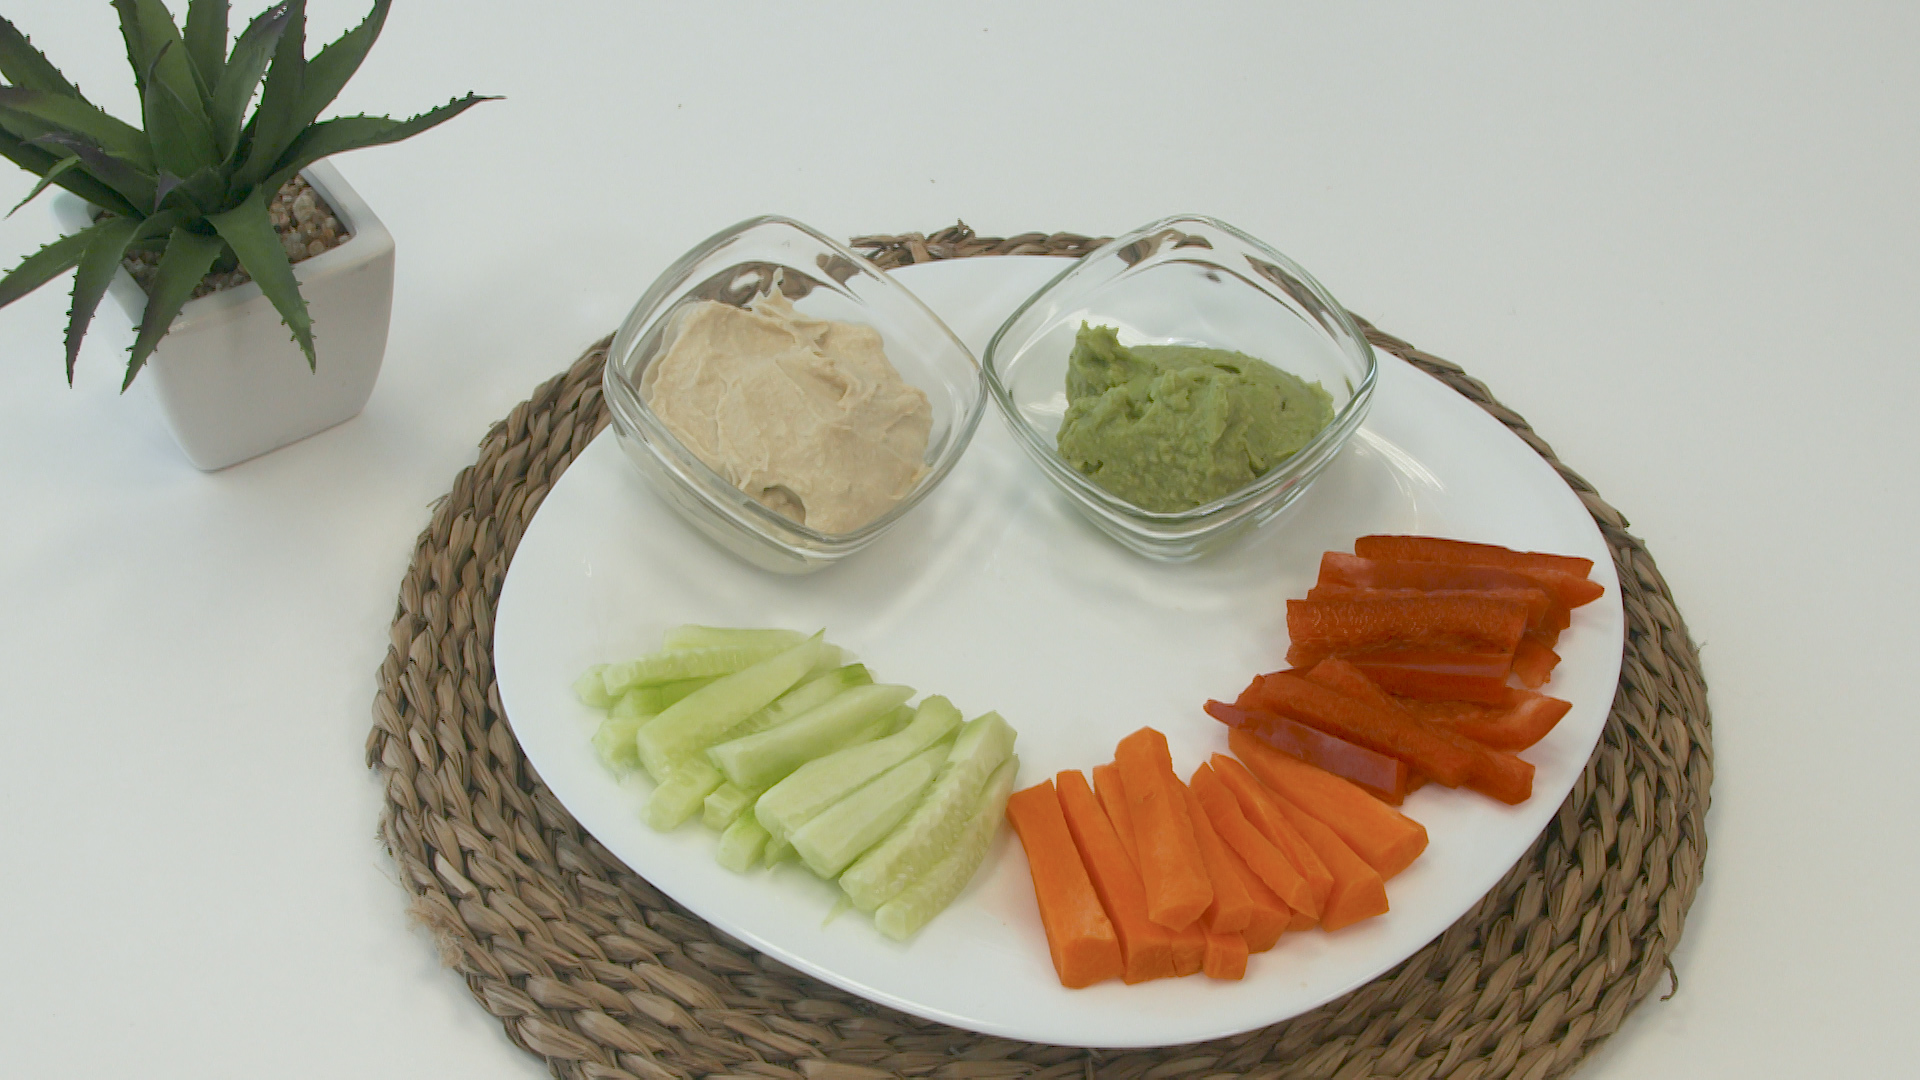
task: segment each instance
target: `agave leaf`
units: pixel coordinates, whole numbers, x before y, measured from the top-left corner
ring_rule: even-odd
[[[190,76],[183,91],[178,80],[165,77],[169,56],[183,59],[184,47],[169,41],[157,55],[143,95],[143,112],[156,163],[163,169],[185,174],[220,162],[221,156],[215,146],[213,134]]]
[[[136,168],[151,171],[153,160],[149,143],[145,133],[76,98],[68,98],[56,93],[9,86],[0,86],[0,125],[23,139],[31,139],[51,131],[62,131],[78,135]]]
[[[130,64],[134,70],[136,85],[144,103],[148,91],[156,78],[168,82],[180,97],[194,100],[203,117],[208,89],[198,85],[198,76],[179,29],[171,13],[160,0],[110,0],[118,13]]]
[[[87,173],[116,193],[133,208],[132,216],[143,216],[154,211],[156,204],[155,180],[107,153],[85,139],[57,131],[31,140],[35,145],[54,148],[54,152],[75,157],[81,161]]]
[[[229,19],[229,5],[227,0],[189,0],[183,31],[187,54],[205,94],[204,104],[211,111],[213,89],[219,84],[226,62]]]
[[[269,191],[275,191],[301,169],[325,157],[351,150],[401,141],[443,123],[476,104],[498,98],[470,95],[401,122],[388,117],[355,116],[334,118],[311,126],[289,147],[280,167],[261,187]]]
[[[14,86],[51,92],[86,101],[84,97],[11,22],[0,16],[0,75]]]
[[[233,157],[245,122],[245,112],[291,19],[291,6],[283,2],[256,17],[237,40],[215,90],[210,115],[216,141],[223,159]]]
[[[192,294],[223,250],[220,238],[194,232],[182,225],[172,230],[160,260],[136,340],[132,348],[122,391],[129,387]]]
[[[120,194],[85,172],[62,171],[53,182],[100,207],[121,214],[138,216],[138,210]],[[67,158],[25,141],[8,131],[0,130],[0,154],[31,172],[44,176],[60,167],[60,163]]]
[[[285,248],[268,215],[269,202],[276,189],[261,186],[256,188],[239,206],[208,219],[238,258],[240,264],[260,287],[279,313],[308,360],[311,369],[317,365],[310,318]]]
[[[298,115],[299,126],[303,128],[312,123],[336,97],[357,70],[381,32],[392,0],[375,0],[373,8],[361,23],[321,50],[308,64]]]
[[[156,194],[156,206],[186,213],[197,219],[226,208],[226,176],[218,165],[197,170],[193,175],[183,178],[163,173]]]
[[[142,229],[144,223],[136,219],[115,216],[104,219],[85,233],[90,238],[78,263],[66,337],[66,372],[70,387],[83,337],[112,278],[119,268],[128,246]]]
[[[272,60],[265,77],[258,106],[246,132],[248,144],[244,163],[234,178],[234,195],[240,195],[274,171],[274,164],[306,124],[296,121],[306,79],[305,38],[305,0],[288,0],[288,21],[277,42]]]
[[[43,175],[26,197],[9,210],[6,216],[10,218],[13,214],[36,198],[69,169],[80,163],[79,157],[69,157],[60,160]]]
[[[33,291],[77,264],[90,240],[91,235],[100,225],[95,225],[79,232],[67,235],[44,246],[38,251],[28,256],[17,266],[0,279],[0,307],[3,307]]]

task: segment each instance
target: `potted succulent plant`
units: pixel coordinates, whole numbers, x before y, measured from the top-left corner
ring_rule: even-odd
[[[157,0],[114,0],[143,115],[138,127],[112,117],[86,99],[10,21],[0,20],[0,153],[42,178],[23,203],[56,185],[72,195],[55,208],[70,230],[0,278],[0,308],[64,273],[76,271],[65,351],[70,384],[83,335],[109,291],[139,326],[121,389],[148,367],[170,428],[192,462],[214,470],[294,441],[357,415],[369,397],[384,349],[391,302],[393,244],[380,223],[323,159],[344,151],[399,141],[443,123],[485,98],[470,94],[407,120],[360,115],[318,119],[359,66],[381,30],[392,0],[377,0],[365,20],[311,57],[305,54],[305,0],[285,0],[256,17],[230,44],[227,0],[189,0],[183,25]]]

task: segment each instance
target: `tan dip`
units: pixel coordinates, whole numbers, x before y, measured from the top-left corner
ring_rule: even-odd
[[[913,488],[923,473],[932,413],[925,393],[905,383],[884,353],[879,332],[868,326],[802,317],[777,289],[744,309],[710,301],[696,302],[677,313],[668,344],[645,370],[640,393],[661,422],[704,463],[753,498],[790,519],[826,533],[848,533],[885,514]]]

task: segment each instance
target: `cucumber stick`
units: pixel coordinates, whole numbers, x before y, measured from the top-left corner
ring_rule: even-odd
[[[950,753],[951,741],[941,742],[898,765],[814,816],[787,838],[808,868],[820,877],[832,879],[903,820],[931,784]]]
[[[748,645],[776,646],[780,648],[789,648],[805,640],[806,634],[784,629],[745,629],[712,627],[688,624],[669,629],[663,636],[663,648],[670,651],[706,647]]]
[[[610,665],[598,664],[587,669],[576,681],[573,688],[580,701],[591,707],[604,710],[610,708],[617,699],[617,695],[611,695],[607,693],[603,676],[604,670]]]
[[[707,749],[710,759],[734,783],[742,788],[765,789],[807,762],[842,745],[845,740],[911,697],[914,691],[909,687],[874,684],[851,688],[819,706],[768,730],[719,743]]]
[[[692,678],[725,675],[740,671],[788,650],[777,644],[762,643],[750,645],[728,645],[663,651],[630,661],[605,665],[602,674],[605,693],[617,699],[631,688]]]
[[[1011,755],[1016,735],[1012,728],[994,711],[970,720],[961,730],[943,770],[926,796],[899,827],[847,869],[839,881],[848,898],[862,911],[871,913],[938,863],[953,847],[972,819],[979,795],[997,768]]]
[[[715,859],[724,867],[742,874],[754,866],[762,857],[769,838],[766,832],[751,815],[743,815],[738,818],[722,832]]]
[[[755,815],[774,838],[786,838],[822,811],[890,769],[941,740],[961,724],[960,712],[944,697],[933,696],[923,700],[906,728],[885,738],[844,748],[810,761],[770,788],[755,804]]]
[[[623,694],[613,706],[611,712],[616,715],[643,715],[649,717],[656,715],[698,689],[713,682],[718,676],[687,679],[636,687]]]
[[[640,729],[635,739],[641,764],[657,782],[665,783],[691,758],[798,684],[827,654],[828,647],[818,634],[799,645],[778,653],[701,688],[667,708]]]
[[[663,782],[656,786],[644,807],[642,816],[649,826],[660,831],[669,831],[679,826],[701,809],[706,796],[721,785],[725,778],[708,762],[698,757],[689,760]]]
[[[730,781],[725,781],[704,799],[703,822],[709,828],[724,830],[739,816],[753,806],[765,792],[765,788],[742,788]],[[879,739],[896,733],[906,725],[913,715],[913,710],[899,706],[832,749],[835,751]]]
[[[875,927],[888,936],[904,942],[954,900],[976,873],[999,831],[1018,768],[1018,757],[1010,757],[995,770],[975,802],[975,810],[961,834],[938,863],[874,912]]]
[[[624,772],[640,767],[634,738],[641,725],[651,718],[651,714],[633,714],[625,715],[615,712],[603,719],[596,730],[591,742],[603,764],[617,772]]]

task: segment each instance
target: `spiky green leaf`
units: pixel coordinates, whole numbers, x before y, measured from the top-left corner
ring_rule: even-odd
[[[52,132],[66,132],[79,136],[144,172],[152,170],[153,162],[147,137],[145,133],[78,99],[65,97],[56,93],[10,86],[0,86],[0,127],[25,140]]]
[[[229,20],[229,5],[227,0],[189,0],[183,31],[187,53],[206,95],[206,106],[211,110],[213,88],[218,86],[226,63]]]
[[[34,145],[47,148],[58,154],[78,157],[86,171],[101,183],[109,187],[135,209],[133,216],[143,216],[153,212],[156,206],[155,180],[105,152],[85,139],[65,133],[57,132],[41,136],[33,141]]]
[[[144,223],[136,219],[115,216],[104,219],[86,233],[89,238],[85,249],[78,262],[66,336],[66,375],[71,386],[75,367],[83,338],[96,310],[133,239],[141,232]]]
[[[262,182],[274,169],[274,165],[307,123],[298,119],[306,78],[304,0],[288,0],[288,22],[278,41],[262,87],[259,105],[246,131],[247,148],[244,162],[233,179],[235,193]]]
[[[21,263],[0,279],[0,308],[5,306],[33,291],[77,264],[90,240],[90,234],[100,226],[96,225],[85,230],[62,237],[23,259]]]
[[[317,119],[322,111],[332,103],[361,64],[382,30],[392,0],[375,0],[374,6],[363,21],[317,53],[307,66],[299,110],[300,124],[303,128]]]
[[[224,159],[234,157],[245,122],[245,114],[292,15],[290,4],[282,2],[254,19],[235,42],[231,55],[216,86],[210,116],[217,145]]]
[[[173,229],[159,263],[141,324],[132,349],[122,389],[128,388],[223,249],[221,238],[201,234],[182,226]]]
[[[80,158],[71,157],[60,160],[42,176],[29,193],[6,214],[9,218],[20,209],[35,199],[67,171],[80,163]]]
[[[262,186],[268,190],[276,190],[300,170],[325,157],[351,150],[401,141],[443,123],[479,103],[497,98],[471,94],[401,122],[387,117],[354,116],[334,118],[314,125],[306,130],[289,149],[280,167]]]
[[[222,158],[215,145],[213,133],[191,77],[184,80],[166,77],[169,59],[184,54],[184,47],[168,42],[157,57],[144,91],[143,112],[156,163],[160,169],[185,174],[218,164]]]
[[[238,258],[240,264],[260,287],[279,313],[308,360],[310,368],[317,366],[310,317],[283,244],[268,215],[268,204],[275,188],[259,187],[235,209],[208,218],[220,235]]]
[[[84,97],[20,31],[9,21],[0,16],[0,75],[14,86],[57,93],[85,101]]]
[[[137,215],[136,208],[122,196],[84,171],[63,171],[54,183],[99,206],[116,213]],[[57,169],[66,158],[43,147],[30,144],[7,131],[0,130],[0,154],[41,177]]]

